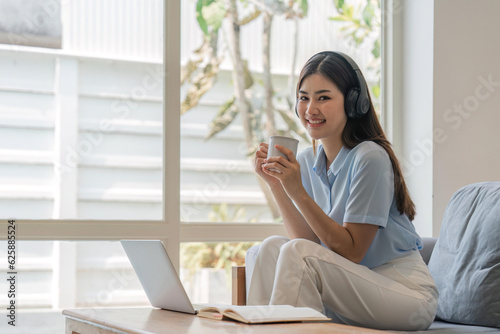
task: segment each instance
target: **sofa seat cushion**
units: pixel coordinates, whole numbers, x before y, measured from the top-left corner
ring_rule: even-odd
[[[500,182],[485,182],[468,185],[462,188],[453,195],[446,209],[439,237],[429,261],[429,268],[439,291],[437,317],[448,322],[493,327],[500,327]]]
[[[391,333],[398,334],[463,334],[486,333],[493,333],[500,334],[500,328],[496,328],[480,326],[458,324],[452,323],[436,320],[431,324],[430,328],[424,331],[409,331],[405,332],[399,331],[391,331]]]

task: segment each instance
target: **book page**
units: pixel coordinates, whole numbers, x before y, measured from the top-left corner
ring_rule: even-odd
[[[292,321],[315,320],[313,319],[322,320],[328,320],[328,318],[322,314],[310,308],[304,307],[294,307],[287,305],[267,305],[263,306],[246,306],[235,308],[230,308],[223,313],[228,316],[231,311],[235,311],[243,318],[250,322],[262,322],[285,321]]]
[[[211,306],[200,310],[200,316],[209,317],[216,319],[222,320],[222,316],[214,314],[212,314],[218,311],[225,316],[241,322],[252,323],[279,322],[300,321],[323,321],[330,320],[325,315],[310,308],[304,307],[294,307],[287,305],[270,305],[248,306],[212,305]]]
[[[209,307],[198,311],[197,315],[201,317],[207,318],[215,320],[223,320],[224,317],[220,310],[214,307]]]

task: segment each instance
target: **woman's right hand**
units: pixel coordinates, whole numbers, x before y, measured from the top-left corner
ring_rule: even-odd
[[[254,162],[255,166],[254,166],[256,174],[259,176],[272,188],[274,187],[281,186],[279,179],[265,173],[262,169],[262,165],[266,163],[264,161],[267,157],[268,149],[269,147],[267,143],[260,143],[259,148],[256,152]]]

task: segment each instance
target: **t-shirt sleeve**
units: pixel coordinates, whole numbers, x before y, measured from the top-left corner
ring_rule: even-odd
[[[311,181],[311,176],[312,168],[309,161],[308,162],[308,157],[310,160],[310,154],[311,153],[306,150],[305,150],[298,153],[296,158],[299,164],[300,164],[301,180],[304,187],[307,193],[311,196],[312,192]]]
[[[349,187],[349,195],[346,205],[346,211],[344,217],[344,222],[349,223],[363,223],[377,225],[382,227],[386,227],[392,202],[394,195],[394,176],[392,166],[388,155],[385,151],[377,150],[362,153],[355,159],[351,171],[351,177]]]

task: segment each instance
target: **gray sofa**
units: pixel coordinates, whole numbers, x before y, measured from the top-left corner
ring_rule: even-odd
[[[447,207],[441,228],[439,240],[435,238],[423,238],[423,247],[420,251],[423,259],[428,266],[439,290],[438,316],[428,330],[407,333],[427,333],[441,334],[464,333],[500,333],[500,182],[484,182],[464,186],[453,195]],[[258,250],[258,245],[248,249],[245,266],[243,276],[250,277]],[[243,295],[248,291],[244,282]],[[390,331],[396,333],[406,333],[405,332]]]
[[[398,332],[394,331],[394,333],[425,333],[442,334],[465,333],[500,333],[500,328],[495,328],[482,326],[468,325],[461,324],[448,322],[441,320],[437,317],[429,329],[425,331],[403,332]],[[423,243],[423,247],[420,251],[422,257],[426,264],[428,264],[435,246],[438,239],[436,238],[422,238]],[[499,283],[499,290],[500,288],[500,281]]]

